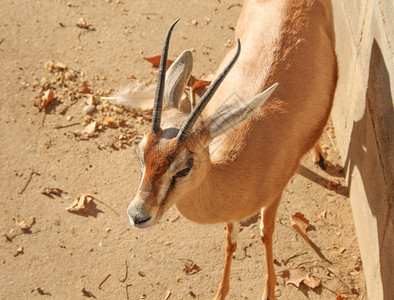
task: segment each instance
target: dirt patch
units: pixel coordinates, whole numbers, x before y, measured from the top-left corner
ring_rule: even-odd
[[[130,229],[126,214],[126,209],[138,184],[140,165],[132,149],[149,125],[149,114],[143,111],[129,111],[102,98],[138,80],[148,84],[156,81],[156,72],[144,58],[159,54],[166,26],[178,17],[183,18],[173,34],[170,55],[172,60],[185,49],[192,49],[195,60],[193,74],[199,77],[213,72],[230,45],[242,2],[220,1],[188,1],[186,6],[171,0],[162,5],[154,1],[59,1],[34,2],[9,1],[2,6],[0,24],[0,54],[2,58],[0,122],[1,157],[0,214],[0,299],[30,299],[52,296],[58,299],[74,299],[78,297],[111,299],[213,299],[221,277],[224,255],[224,225],[200,226],[185,220],[173,209],[165,215],[158,225],[145,230]],[[340,293],[345,298],[363,298],[366,294],[363,272],[345,183],[339,166],[332,166],[326,173],[311,163],[308,155],[286,189],[278,213],[274,241],[274,252],[278,282],[276,295],[280,299],[335,299]],[[262,296],[265,274],[264,251],[259,238],[257,218],[241,231],[232,272],[229,299],[256,299]],[[290,217],[299,211],[309,220],[307,235],[319,250],[321,255],[310,246],[292,226]],[[74,214],[65,209],[83,194],[93,197],[95,214]],[[329,161],[339,165],[333,128],[328,126],[323,138]],[[298,287],[288,282],[289,274],[301,268],[320,282],[301,281]],[[44,109],[39,110],[34,104],[37,99],[42,100],[44,86],[50,87],[55,95]],[[86,112],[88,105],[95,106],[94,111]]]

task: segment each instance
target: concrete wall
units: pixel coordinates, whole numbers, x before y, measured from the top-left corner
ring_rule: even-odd
[[[339,69],[339,76],[332,116],[350,190],[350,197],[367,284],[368,299],[394,299],[394,245],[393,222],[394,176],[394,114],[393,110],[394,88],[394,0],[332,0],[333,4],[336,33],[336,46]]]

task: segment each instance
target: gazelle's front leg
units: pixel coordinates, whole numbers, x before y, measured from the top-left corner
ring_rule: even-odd
[[[216,296],[215,295],[215,300],[224,300],[229,290],[230,272],[232,259],[233,255],[236,250],[237,246],[237,241],[239,230],[239,225],[238,221],[233,223],[227,223],[226,238],[226,251],[224,269],[223,278]]]
[[[261,239],[265,247],[266,261],[267,273],[265,281],[265,287],[263,296],[263,300],[274,300],[275,298],[276,275],[275,274],[273,259],[272,238],[274,230],[277,209],[280,201],[280,197],[268,206],[263,208],[261,211],[261,222],[260,226],[261,232]]]

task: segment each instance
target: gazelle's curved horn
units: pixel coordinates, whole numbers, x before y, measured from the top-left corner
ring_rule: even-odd
[[[163,97],[165,82],[166,71],[168,51],[171,34],[174,27],[180,19],[179,18],[173,22],[169,28],[166,35],[160,62],[159,67],[158,80],[157,85],[154,102],[152,121],[152,125],[151,130],[154,132],[158,132],[160,129],[161,117],[163,101]]]
[[[216,91],[225,77],[231,69],[238,58],[241,50],[241,45],[239,39],[236,53],[228,65],[224,69],[210,86],[209,88],[203,96],[190,114],[178,133],[177,138],[179,142],[183,142],[187,137],[190,131],[205,107],[213,96]]]

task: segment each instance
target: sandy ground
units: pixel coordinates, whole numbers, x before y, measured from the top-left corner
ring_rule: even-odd
[[[211,299],[215,295],[222,273],[225,241],[223,224],[203,226],[186,221],[174,208],[156,226],[143,230],[129,228],[126,209],[138,185],[139,163],[132,149],[149,123],[142,115],[108,107],[98,95],[109,95],[137,79],[144,83],[156,81],[156,71],[142,58],[159,55],[166,27],[179,16],[182,20],[174,30],[169,58],[173,59],[185,49],[194,49],[195,64],[193,75],[197,77],[214,72],[227,49],[241,8],[241,1],[164,1],[78,1],[3,1],[0,13],[1,100],[0,111],[0,179],[0,299],[32,299],[49,297],[55,299],[76,299],[86,297],[101,299]],[[365,282],[346,187],[339,167],[331,167],[326,173],[311,163],[311,157],[307,154],[300,169],[286,188],[277,217],[274,241],[278,299],[366,299]],[[264,288],[265,259],[257,221],[242,229],[231,275],[231,288],[228,299],[260,299]],[[299,288],[290,283],[286,285],[282,274],[303,267],[321,282],[317,288],[311,289],[302,283]],[[291,226],[290,216],[301,211],[310,222],[308,235],[321,252],[320,257]],[[72,214],[65,209],[82,194],[92,195],[97,206],[89,215]],[[335,146],[335,134],[329,126],[322,137],[330,161],[335,165],[340,162]],[[43,112],[33,105],[43,85],[52,87],[55,97]],[[89,136],[82,131],[92,121],[101,122],[110,116],[117,128],[106,126]],[[89,98],[89,92],[93,93],[97,110],[90,118],[85,116],[83,108]],[[34,216],[35,222],[24,234],[14,220],[30,222]],[[60,196],[42,194],[46,188],[58,188],[64,192]],[[186,264],[196,264],[198,269],[190,275],[185,270]]]

